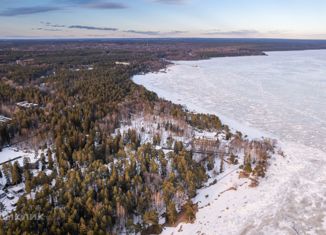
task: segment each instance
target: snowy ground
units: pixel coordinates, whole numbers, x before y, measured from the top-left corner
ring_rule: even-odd
[[[247,181],[238,179],[235,172],[222,179],[219,183],[200,191],[194,201],[199,203],[199,210],[194,224],[181,224],[176,228],[166,228],[162,234],[308,234],[326,234],[326,144],[325,140],[326,132],[326,68],[326,51],[301,51],[297,52],[274,52],[262,57],[221,58],[203,61],[177,62],[178,65],[169,67],[166,73],[149,74],[135,77],[134,81],[157,93],[160,97],[185,105],[191,110],[217,114],[223,122],[253,137],[267,136],[278,138],[282,149],[287,157],[278,157],[273,160],[266,177],[257,188],[248,188],[247,183],[239,187],[234,191],[223,192],[235,184],[239,186]]]
[[[323,152],[305,148],[300,152],[297,151],[301,147],[296,144],[283,144],[282,147],[288,155],[284,158],[277,156],[273,159],[266,178],[261,180],[259,186],[255,188],[247,187],[251,180],[245,179],[239,179],[237,172],[230,168],[224,174],[232,173],[214,185],[199,191],[198,195],[193,201],[198,203],[200,209],[197,214],[197,218],[193,224],[180,224],[175,228],[165,228],[162,234],[222,234],[220,235],[238,234],[326,234],[325,223],[326,201],[326,197],[325,193],[321,193],[321,188],[326,191],[326,167],[325,156]],[[319,160],[319,168],[315,169],[315,158],[311,159],[307,159],[310,164],[302,165],[302,158],[310,155],[312,151]],[[238,188],[234,190],[225,191],[232,187]]]
[[[16,204],[19,198],[19,197],[23,195],[25,191],[25,187],[24,183],[17,185],[9,187],[5,190],[3,189],[6,183],[6,179],[4,175],[0,180],[0,202],[5,206],[4,210],[0,211],[0,216],[6,216],[10,212],[16,208]],[[12,165],[16,160],[22,167],[24,158],[29,158],[31,163],[36,162],[39,158],[40,154],[34,152],[30,150],[22,150],[15,147],[8,147],[3,149],[0,153],[0,164],[12,160]],[[0,170],[2,167],[0,165]]]
[[[189,143],[195,133],[193,131],[191,127],[187,124],[183,122],[179,122],[171,117],[163,117],[151,115],[146,115],[140,114],[132,119],[130,123],[124,124],[114,132],[116,133],[114,134],[128,132],[128,129],[132,129],[137,130],[137,133],[139,133],[141,138],[141,144],[148,143],[152,143],[154,134],[159,134],[161,138],[161,144],[160,142],[161,147],[167,147],[167,138],[171,136],[174,140],[181,141],[184,143]],[[165,122],[169,122],[175,124],[184,130],[184,133],[179,135],[174,132],[169,130],[165,130],[164,125]],[[203,133],[198,133],[198,135],[204,137],[205,135],[212,136],[216,135],[216,133],[211,133],[205,132]]]
[[[7,147],[9,148],[4,148],[0,153],[0,164],[7,161],[17,158],[18,158],[17,160],[22,166],[23,162],[23,158],[26,157],[30,158],[31,162],[34,162],[36,159],[35,153],[29,150],[21,150],[17,148],[13,147]]]

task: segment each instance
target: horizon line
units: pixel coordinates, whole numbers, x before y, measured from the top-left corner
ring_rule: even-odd
[[[256,37],[221,37],[168,37],[97,37],[99,38],[91,37],[38,37],[18,36],[16,37],[0,37],[0,41],[10,41],[8,40],[25,41],[50,40],[54,40],[58,41],[63,40],[188,40],[194,39],[217,40],[280,40],[307,41],[326,41],[326,37],[325,39],[299,38],[288,38]]]

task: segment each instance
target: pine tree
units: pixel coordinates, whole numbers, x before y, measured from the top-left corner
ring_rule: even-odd
[[[220,173],[223,173],[224,171],[224,156],[222,155],[220,159]]]
[[[80,220],[79,227],[79,234],[81,234],[86,235],[87,233],[87,225],[86,227],[85,221],[82,217]]]
[[[27,169],[29,169],[30,161],[30,159],[26,157],[24,157],[23,162],[23,166],[24,170]]]
[[[174,147],[174,151],[177,155],[181,150],[182,152],[183,147],[183,143],[180,141],[176,141]]]
[[[157,225],[158,223],[158,215],[156,211],[154,210],[148,210],[150,211],[146,211],[143,216],[143,220],[145,224],[150,225]]]
[[[251,163],[249,161],[245,164],[244,169],[247,173],[251,173],[252,171]]]
[[[5,208],[2,202],[0,202],[0,213],[4,211]],[[1,223],[1,217],[0,219],[0,225]],[[0,229],[0,233],[1,235],[1,231]]]
[[[163,183],[163,197],[166,204],[171,200],[175,192],[175,189],[173,183],[169,180],[165,180]]]
[[[194,205],[191,200],[188,200],[186,204],[184,206],[185,213],[187,218],[188,222],[192,222],[195,218],[195,210]]]
[[[166,211],[166,215],[168,223],[172,224],[171,225],[175,223],[177,219],[177,213],[174,202],[173,203],[172,201],[168,203]]]
[[[31,187],[31,182],[28,178],[26,181],[25,179],[25,189],[27,193],[30,193],[31,191],[32,185]]]
[[[12,184],[16,185],[17,184],[21,183],[22,182],[22,178],[21,169],[18,162],[16,161],[13,166],[12,171]]]
[[[41,168],[43,172],[46,168],[46,161],[44,153],[42,153],[40,158],[41,162]]]
[[[52,170],[53,168],[54,162],[53,161],[52,152],[49,148],[47,152],[48,160],[48,165],[49,163],[48,168]]]
[[[4,177],[5,175],[6,182],[7,184],[11,184],[11,175],[12,167],[11,163],[7,163],[2,166]]]

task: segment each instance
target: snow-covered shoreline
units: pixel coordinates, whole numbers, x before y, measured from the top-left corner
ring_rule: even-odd
[[[320,142],[326,134],[326,117],[325,106],[326,72],[325,68],[326,64],[326,50],[307,50],[302,51],[268,52],[268,56],[222,57],[196,61],[178,61],[174,64],[169,66],[164,72],[154,73],[149,73],[145,75],[137,75],[132,78],[134,82],[143,85],[149,90],[156,92],[160,97],[185,106],[189,109],[199,112],[210,113],[218,115],[224,123],[237,130],[245,132],[249,137],[251,133],[255,137],[265,136],[291,142],[296,142],[313,147],[321,148],[326,152],[325,143]],[[285,123],[292,121],[291,125],[284,125]],[[293,131],[293,135],[288,134]],[[297,138],[299,134],[301,138]]]
[[[192,224],[181,224],[174,228],[165,228],[162,234],[274,234],[313,234],[324,234],[325,229],[323,226],[324,211],[313,209],[314,196],[318,195],[318,202],[323,209],[325,208],[323,196],[314,193],[318,192],[319,183],[323,183],[322,179],[306,192],[309,181],[307,178],[307,184],[300,186],[301,192],[296,189],[301,183],[300,174],[306,174],[308,169],[312,171],[312,165],[306,166],[300,164],[301,158],[312,152],[312,149],[305,149],[298,155],[298,148],[302,147],[295,144],[288,143],[282,145],[287,154],[285,158],[273,157],[265,178],[260,180],[260,185],[256,188],[245,187],[248,183],[248,179],[239,179],[238,174],[234,172],[223,179],[213,186],[199,190],[198,195],[193,201],[199,205],[199,210],[196,216],[196,221]],[[323,160],[319,170],[325,170],[325,163]],[[322,157],[323,153],[315,151],[316,156]],[[236,190],[226,190],[236,186]],[[315,171],[312,175],[317,175]],[[318,217],[314,222],[314,217]],[[178,233],[181,229],[183,233]],[[311,209],[313,213],[309,213]]]
[[[189,77],[188,86],[179,92],[175,91],[182,87],[188,79],[187,75],[181,78],[181,84],[177,78],[184,70],[180,67],[180,71],[176,72],[182,62],[169,68],[166,74],[152,74],[133,77],[135,82],[144,86],[149,90],[156,92],[159,96],[179,104],[186,105],[187,109],[199,112],[217,114],[225,124],[229,125],[234,130],[239,130],[250,138],[258,138],[262,136],[275,138],[279,139],[279,145],[285,153],[286,158],[274,157],[272,160],[266,176],[257,188],[251,189],[247,187],[239,186],[245,184],[245,179],[239,179],[235,171],[214,185],[200,190],[194,201],[200,205],[196,220],[193,224],[181,224],[174,228],[165,228],[162,234],[301,234],[326,234],[326,221],[325,217],[326,205],[326,154],[323,150],[300,143],[307,140],[294,141],[297,134],[293,132],[294,137],[284,140],[278,136],[253,128],[249,123],[236,121],[223,115],[214,109],[213,105],[203,102],[204,97],[199,95],[207,93],[214,96],[214,90],[204,90],[198,95],[194,91],[207,87],[205,83],[212,82],[205,79],[196,82],[197,76],[207,76],[204,69],[212,69],[206,66],[205,61],[199,62],[186,62],[186,65],[200,63],[204,68]],[[231,190],[220,194],[234,184],[238,184],[237,191]],[[266,93],[263,87],[254,92]],[[316,70],[321,69],[315,63],[311,63]],[[325,58],[323,53],[317,53],[318,57]],[[216,62],[210,60],[210,66],[214,66]],[[234,89],[238,92],[237,84],[233,83]],[[267,93],[271,97],[276,100],[279,98]],[[307,51],[307,57],[313,52]],[[228,63],[232,63],[233,59],[228,59]],[[265,115],[258,111],[256,115]],[[161,79],[157,84],[154,79]],[[242,102],[242,100],[234,100],[234,102]],[[223,105],[231,105],[232,101]],[[249,94],[247,99],[253,99]],[[301,89],[298,84],[297,91]],[[292,59],[295,64],[297,59]],[[318,120],[315,114],[314,119]],[[249,66],[240,64],[239,66]],[[279,71],[271,71],[275,73]]]

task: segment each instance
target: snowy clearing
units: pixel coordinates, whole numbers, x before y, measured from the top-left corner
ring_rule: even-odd
[[[18,200],[25,192],[25,184],[21,183],[13,186],[5,187],[7,180],[5,176],[0,179],[0,202],[4,206],[3,210],[0,210],[0,216],[5,216],[16,208],[16,204]],[[13,146],[14,147],[7,147],[3,149],[0,153],[0,168],[2,171],[3,164],[8,163],[14,164],[14,162],[18,162],[20,166],[23,166],[24,158],[28,158],[30,163],[36,163],[39,159],[40,153],[36,152],[26,149],[23,150]],[[36,174],[40,170],[35,170]],[[47,172],[48,175],[51,172]]]

